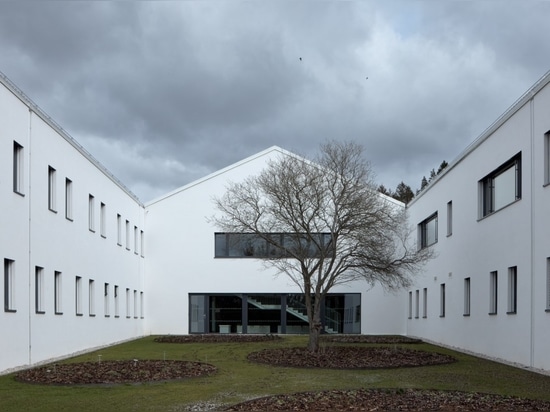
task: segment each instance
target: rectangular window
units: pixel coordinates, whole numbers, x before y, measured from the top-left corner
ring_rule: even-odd
[[[464,279],[464,308],[463,315],[466,316],[470,316],[470,312],[471,292],[471,288],[470,290],[471,282],[470,277],[468,277]]]
[[[412,319],[413,303],[413,295],[412,291],[409,291],[408,302],[408,318],[411,319]]]
[[[447,236],[451,236],[453,231],[453,222],[452,205],[452,201],[449,201],[447,204]]]
[[[45,314],[44,299],[44,268],[37,266],[35,268],[35,313],[40,314]]]
[[[114,287],[114,299],[115,309],[114,307],[115,313],[115,317],[118,318],[119,316],[119,299],[120,301],[119,294],[119,287],[120,286],[116,285]]]
[[[134,253],[137,254],[138,254],[138,238],[139,240],[138,234],[138,230],[137,226],[134,226]]]
[[[550,312],[550,258],[547,258],[546,280],[546,311]]]
[[[133,297],[134,309],[133,307],[134,318],[138,319],[138,301],[137,292],[135,289],[133,292]]]
[[[90,194],[89,197],[89,208],[88,212],[89,228],[90,231],[95,232],[95,200],[94,196]]]
[[[130,223],[127,219],[125,224],[126,234],[126,239],[125,246],[127,250],[130,250]]]
[[[489,314],[492,315],[497,314],[498,292],[498,271],[494,271],[490,273],[490,277],[489,294],[490,292],[489,301]]]
[[[438,216],[437,212],[436,212],[423,221],[418,225],[419,241],[420,247],[421,249],[429,246],[438,242]]]
[[[480,191],[480,217],[486,216],[520,199],[521,199],[521,152],[479,181]]]
[[[106,238],[106,206],[102,201],[100,204],[100,233],[101,237]]]
[[[23,147],[14,140],[13,151],[13,192],[23,195],[24,193],[23,189],[24,183],[24,164]]]
[[[122,246],[122,218],[120,214],[117,214],[117,244],[120,246]]]
[[[104,315],[105,317],[109,317],[110,315],[110,311],[109,292],[109,283],[104,283]]]
[[[15,261],[8,259],[4,259],[4,308],[5,312],[16,312],[15,307]]]
[[[140,234],[140,256],[143,257],[144,257],[144,246],[145,248],[144,241],[145,241],[143,229],[142,231],[141,229]]]
[[[508,307],[507,314],[517,314],[517,267],[508,267]]]
[[[420,294],[419,290],[416,290],[415,293],[415,318],[419,319],[419,312],[420,298]]]
[[[427,288],[424,288],[423,291],[423,318],[427,318],[427,296],[428,298]]]
[[[92,278],[89,281],[89,316],[94,316],[96,315],[95,304],[95,282]]]
[[[143,319],[144,317],[144,292],[140,292],[140,318]]]
[[[75,311],[77,316],[82,316],[82,279],[80,276],[76,276],[75,279]]]
[[[312,233],[308,234],[296,233],[267,233],[263,234],[245,233],[215,233],[215,257],[244,258],[276,258],[290,256],[306,256],[312,258],[318,257],[331,253],[331,237],[330,233]]]
[[[62,310],[62,273],[58,271],[54,271],[54,312],[56,315],[60,315],[63,313]]]
[[[65,218],[71,221],[73,220],[73,193],[72,182],[70,179],[66,178],[65,183]]]
[[[549,131],[545,133],[544,138],[544,183],[545,185],[550,184],[550,131]]]
[[[128,288],[126,288],[126,318],[130,318],[130,289]]]
[[[445,294],[446,294],[445,288],[445,284],[444,283],[440,285],[440,317],[445,317],[446,311],[446,298]]]
[[[56,204],[56,171],[57,170],[50,166],[48,168],[48,206],[49,210],[55,212],[57,211]]]

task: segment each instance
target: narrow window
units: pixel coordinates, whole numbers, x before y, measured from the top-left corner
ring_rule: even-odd
[[[70,179],[66,178],[65,183],[65,218],[71,221],[73,220],[73,193],[72,182]]]
[[[37,266],[35,268],[35,313],[40,314],[45,314],[44,301],[44,268]]]
[[[89,230],[93,232],[95,232],[95,200],[94,196],[90,194],[89,197],[89,211],[88,215],[89,225]]]
[[[447,204],[447,236],[451,236],[453,231],[453,215],[452,211],[453,211],[452,205],[452,201],[449,201]]]
[[[53,212],[57,212],[56,203],[56,171],[57,170],[50,166],[48,168],[48,206],[49,210]]]
[[[470,290],[471,282],[470,277],[468,277],[464,279],[464,308],[463,315],[466,316],[470,316],[470,312],[471,292],[471,288]]]
[[[427,288],[424,288],[423,291],[423,318],[427,318],[427,296],[428,298]]]
[[[24,167],[23,146],[14,141],[13,152],[13,192],[23,195],[24,177]]]
[[[130,289],[128,288],[126,288],[126,318],[130,318]]]
[[[122,218],[120,214],[117,214],[117,244],[120,246],[122,246]]]
[[[100,233],[101,237],[106,238],[106,206],[102,201],[100,204]]]
[[[144,317],[144,292],[140,292],[140,318],[143,319]]]
[[[15,307],[15,286],[14,261],[9,259],[4,259],[4,308],[5,312],[16,312]]]
[[[517,314],[517,267],[508,267],[508,307],[507,314]]]
[[[495,212],[521,198],[521,152],[479,181],[480,193],[480,218]]]
[[[550,131],[549,131],[545,133],[544,138],[544,183],[545,185],[550,184]]]
[[[440,317],[445,317],[446,311],[446,298],[445,293],[446,293],[445,289],[445,285],[444,283],[440,285]]]
[[[494,271],[490,273],[490,283],[489,310],[489,314],[492,315],[497,314],[498,288],[498,271]]]
[[[109,317],[110,316],[109,293],[109,283],[104,283],[104,315],[105,317]]]
[[[421,249],[429,246],[438,242],[438,216],[437,212],[432,215],[423,221],[418,225],[419,233],[419,243]]]
[[[114,307],[115,313],[115,317],[118,318],[119,316],[119,287],[120,286],[116,285],[114,287],[114,299],[115,309]]]
[[[127,250],[130,250],[130,223],[127,219],[125,224],[126,234],[126,244],[125,246]]]
[[[138,233],[139,233],[138,230],[137,226],[134,226],[134,252],[137,256],[138,252],[138,238],[139,240]]]
[[[409,291],[408,302],[408,318],[411,319],[412,319],[412,312],[413,298],[412,291]]]
[[[80,276],[76,276],[75,279],[75,311],[77,316],[82,316],[82,279]]]
[[[137,307],[138,303],[137,292],[135,289],[133,292],[133,297],[134,309],[133,307],[134,313],[134,318],[138,319],[138,309]]]
[[[546,311],[550,312],[550,258],[547,258],[547,262],[546,279]]]
[[[63,313],[62,310],[62,273],[58,271],[54,271],[54,312],[56,315],[60,315]]]
[[[420,296],[419,290],[416,290],[415,293],[415,318],[418,319],[419,317],[419,308],[420,302],[419,304]]]
[[[140,253],[141,257],[144,257],[144,247],[145,247],[144,243],[145,239],[144,236],[144,232],[142,229],[140,232]]]
[[[95,304],[95,282],[92,278],[89,281],[89,316],[93,316],[92,317],[96,315]]]

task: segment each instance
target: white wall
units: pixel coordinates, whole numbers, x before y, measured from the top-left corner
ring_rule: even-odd
[[[505,122],[479,139],[465,155],[450,165],[448,170],[410,205],[409,212],[413,223],[420,223],[437,210],[439,218],[439,240],[433,247],[438,256],[426,267],[425,273],[411,290],[414,298],[416,289],[428,289],[428,315],[426,319],[408,319],[407,333],[451,346],[535,368],[548,369],[550,364],[543,348],[549,337],[548,316],[545,312],[546,284],[546,257],[550,255],[550,239],[545,228],[549,223],[546,211],[550,194],[542,185],[544,152],[542,148],[544,135],[550,128],[547,112],[550,105],[550,92],[548,85],[530,100],[526,98],[505,118]],[[479,181],[521,151],[522,155],[522,199],[486,217],[479,218]],[[517,314],[507,314],[508,278],[508,267],[517,266]],[[489,315],[490,275],[491,271],[498,271],[498,314]],[[464,280],[467,276],[471,278],[471,316],[464,316]],[[446,317],[439,317],[440,283],[446,284]],[[447,204],[452,201],[453,232],[451,236],[446,236],[447,220]],[[408,300],[408,296],[403,295],[403,300]]]
[[[207,220],[216,213],[212,197],[224,195],[228,181],[237,182],[263,169],[268,159],[282,155],[281,150],[273,148],[247,159],[176,191],[146,206],[147,212],[148,242],[146,265],[147,278],[146,282],[148,315],[146,322],[148,334],[185,334],[189,332],[188,317],[188,293],[299,293],[299,288],[284,275],[276,277],[273,269],[267,269],[255,259],[234,259],[214,258],[214,233],[219,230]],[[381,313],[393,313],[403,309],[396,296],[381,300],[377,292],[369,291],[367,283],[358,282],[335,288],[330,292],[339,293],[362,293],[362,333],[400,333],[399,321],[396,326],[382,318]]]
[[[1,163],[0,197],[2,202],[0,241],[1,258],[14,260],[15,312],[1,311],[0,324],[5,333],[0,341],[0,350],[11,355],[0,357],[0,371],[19,367],[143,335],[143,319],[134,319],[133,290],[139,295],[144,289],[143,257],[134,253],[133,228],[144,229],[144,209],[137,200],[125,191],[92,160],[58,130],[4,87],[0,85]],[[24,147],[25,174],[23,196],[12,191],[13,162],[13,139]],[[117,213],[131,222],[131,251],[117,244]],[[35,272],[37,266],[43,268],[43,313],[35,313]],[[62,273],[62,314],[54,314],[54,270]],[[48,204],[48,170],[50,166],[56,169],[55,210],[50,210]],[[69,221],[65,215],[65,178],[72,179],[73,218]],[[89,193],[95,196],[95,232],[89,231],[88,220]],[[104,283],[109,283],[110,317],[104,316]],[[76,305],[76,276],[81,277],[81,311],[77,316]],[[115,318],[114,285],[120,285],[120,317]],[[126,318],[125,288],[131,289],[131,318]],[[94,313],[90,313],[89,279],[94,279]],[[100,205],[105,204],[105,231],[102,236],[100,228]],[[4,282],[0,287],[4,293]]]

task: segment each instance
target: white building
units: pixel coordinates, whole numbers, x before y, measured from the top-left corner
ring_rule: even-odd
[[[287,153],[275,146],[144,205],[5,77],[0,76],[0,202],[0,257],[4,263],[4,311],[0,313],[0,349],[11,356],[0,357],[0,373],[141,336],[155,334],[220,333],[303,333],[306,329],[299,289],[284,276],[276,277],[258,262],[231,248],[226,240],[231,234],[221,234],[207,219],[215,213],[212,197],[223,194],[227,181],[237,181],[261,170],[268,160]],[[526,366],[550,370],[550,360],[544,356],[544,343],[549,339],[550,281],[550,240],[545,229],[550,223],[544,211],[550,178],[550,96],[550,74],[543,78],[408,206],[411,219],[419,227],[418,247],[433,247],[438,254],[410,290],[393,295],[360,282],[335,288],[324,306],[326,331],[335,333],[406,334]]]

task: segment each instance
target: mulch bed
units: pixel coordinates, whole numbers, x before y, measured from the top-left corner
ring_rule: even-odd
[[[109,361],[63,364],[56,364],[27,370],[17,373],[16,379],[23,382],[45,384],[72,385],[101,384],[114,384],[168,381],[212,375],[217,371],[217,367],[205,363],[184,361],[163,360],[126,360],[124,361]]]
[[[154,341],[160,343],[245,343],[262,342],[280,340],[281,336],[270,334],[265,335],[241,334],[200,334],[196,335],[168,335],[155,338]]]
[[[550,410],[550,402],[487,394],[445,391],[403,389],[359,389],[357,390],[339,390],[316,392],[309,392],[266,397],[252,400],[228,407],[225,411],[427,411],[531,411]]]
[[[396,347],[370,347],[348,346],[329,346],[321,348],[319,353],[311,353],[305,348],[285,348],[267,349],[249,354],[248,359],[253,362],[286,367],[321,368],[344,369],[370,369],[412,367],[446,364],[457,361],[452,356],[433,352],[421,351]]]
[[[398,335],[355,335],[322,335],[320,339],[321,342],[342,343],[358,343],[381,344],[415,344],[422,343],[422,340]]]

